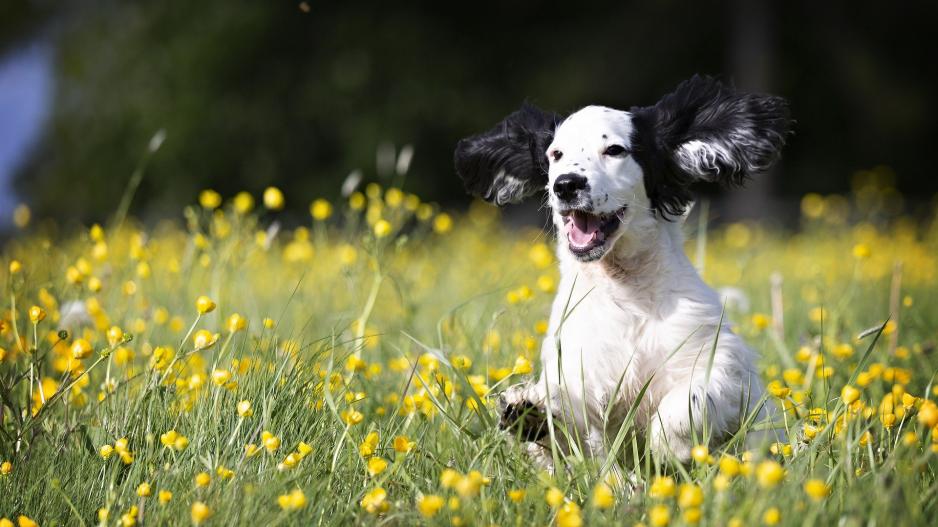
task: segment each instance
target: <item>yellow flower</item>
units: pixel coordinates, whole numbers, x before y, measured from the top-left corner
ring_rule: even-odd
[[[9,266],[9,274],[14,275],[20,273],[22,270],[22,263],[17,260],[11,260]]]
[[[178,438],[178,434],[175,430],[171,430],[167,432],[160,435],[160,441],[164,446],[169,448],[173,448],[176,440]]]
[[[738,458],[725,454],[720,458],[719,465],[720,473],[730,478],[737,476],[740,472],[740,464]]]
[[[379,439],[378,432],[372,431],[365,436],[365,440],[358,446],[358,451],[363,457],[367,457],[373,455],[378,447],[378,441]]]
[[[171,491],[163,489],[158,492],[158,500],[160,504],[166,504],[172,500],[173,494]]]
[[[934,428],[938,423],[938,405],[934,402],[930,400],[926,400],[922,404],[918,411],[917,419],[919,423],[924,425],[929,428]]]
[[[690,508],[683,511],[682,516],[685,523],[690,524],[697,524],[700,520],[702,515],[701,508]]]
[[[654,505],[648,512],[649,523],[654,527],[662,527],[667,526],[670,522],[670,511],[665,505]]]
[[[417,499],[417,507],[422,516],[427,518],[431,518],[435,516],[444,505],[444,500],[440,496],[434,495],[425,495]]]
[[[265,430],[261,435],[263,447],[269,452],[273,453],[280,447],[281,443],[280,439],[269,432]]]
[[[842,388],[841,395],[841,399],[846,405],[850,405],[859,399],[861,394],[860,390],[850,385],[846,385]]]
[[[763,524],[771,526],[775,525],[780,522],[781,516],[780,510],[776,507],[771,507],[765,511],[762,517]]]
[[[454,368],[460,370],[468,370],[472,365],[472,360],[468,357],[464,355],[456,355],[451,359],[451,363]]]
[[[854,246],[852,252],[854,257],[859,260],[862,260],[871,257],[871,249],[868,244],[863,243],[859,243]]]
[[[143,497],[148,497],[152,495],[151,487],[148,482],[143,482],[137,487],[136,492],[138,496]]]
[[[370,514],[376,514],[388,511],[389,505],[386,501],[387,493],[382,487],[376,487],[364,495],[359,505]]]
[[[804,491],[813,501],[822,501],[830,495],[831,488],[822,480],[818,479],[808,479],[804,485]]]
[[[610,486],[605,483],[601,482],[594,486],[592,494],[592,502],[594,506],[601,509],[605,509],[613,506],[615,502],[614,494]]]
[[[74,341],[71,347],[71,354],[74,359],[79,360],[86,358],[92,354],[93,349],[90,343],[86,339],[79,338]]]
[[[349,197],[349,207],[353,210],[359,211],[364,207],[366,203],[366,199],[364,195],[360,192],[353,192]]]
[[[513,489],[508,492],[509,499],[513,502],[518,503],[524,500],[526,494],[526,490],[522,489]]]
[[[764,330],[770,325],[771,321],[770,317],[764,314],[760,313],[756,313],[752,315],[751,320],[754,327],[759,330]]]
[[[884,428],[890,429],[896,424],[897,418],[895,414],[889,413],[881,414],[880,419]]]
[[[284,197],[282,191],[276,187],[271,186],[266,188],[263,194],[263,202],[265,207],[270,210],[281,210],[284,206]]]
[[[237,313],[232,313],[228,318],[226,322],[226,327],[230,333],[234,333],[243,330],[247,327],[247,319],[239,314]]]
[[[387,461],[380,457],[375,456],[369,459],[367,465],[367,470],[370,476],[376,476],[380,474],[385,471],[388,465]]]
[[[216,473],[220,478],[224,480],[231,479],[234,475],[234,471],[223,466],[216,467]]]
[[[212,312],[216,307],[215,302],[207,296],[203,295],[197,298],[196,302],[196,306],[198,313],[203,315]]]
[[[313,201],[310,207],[310,213],[313,218],[318,221],[323,221],[332,216],[333,208],[329,201],[320,198]]]
[[[28,316],[31,322],[35,324],[45,319],[46,313],[44,309],[38,306],[33,305],[29,308],[28,312]]]
[[[708,447],[704,445],[697,445],[692,448],[691,453],[692,458],[697,462],[702,464],[707,463],[710,458],[709,451]]]
[[[840,359],[846,359],[852,357],[854,354],[854,347],[847,343],[840,343],[832,348],[831,353],[836,357]]]
[[[249,400],[243,400],[238,402],[236,407],[238,415],[243,418],[247,418],[253,416],[253,409]]]
[[[254,198],[250,193],[243,191],[235,195],[233,202],[235,211],[238,213],[243,215],[248,213],[254,208]]]
[[[99,452],[100,456],[105,460],[109,458],[114,452],[114,448],[109,444],[105,444],[100,447]]]
[[[694,507],[699,507],[703,502],[704,496],[701,487],[693,484],[681,484],[680,491],[678,497],[678,505],[683,509]]]
[[[204,487],[208,486],[211,482],[211,476],[206,472],[200,472],[195,476],[194,480],[197,487]]]
[[[912,446],[918,444],[918,438],[916,433],[911,431],[907,431],[903,436],[902,441],[905,446]]]
[[[214,334],[207,330],[203,329],[196,331],[192,338],[193,344],[196,350],[201,350],[209,348],[216,343],[219,337],[218,333]]]
[[[207,519],[211,516],[211,511],[207,505],[199,501],[197,501],[192,504],[190,513],[192,522],[197,525],[201,523]]]
[[[785,478],[786,472],[784,468],[777,462],[771,460],[767,460],[757,464],[756,471],[756,475],[759,485],[765,488],[771,488],[775,486]]]
[[[217,369],[212,372],[211,376],[212,382],[218,386],[223,386],[229,382],[231,378],[231,373],[227,370],[221,369]]]
[[[571,502],[567,502],[558,510],[557,517],[557,523],[558,527],[581,527],[583,524],[580,508],[576,503]]]
[[[360,412],[351,408],[350,410],[343,410],[340,414],[341,418],[346,424],[351,426],[356,425],[362,422],[365,416]]]
[[[107,330],[106,335],[109,345],[115,346],[123,342],[124,335],[123,331],[120,327],[116,326],[112,326]]]
[[[380,219],[375,223],[374,228],[374,233],[377,238],[383,238],[387,236],[392,232],[393,228],[390,222],[384,219]]]
[[[446,213],[438,213],[434,219],[433,224],[433,229],[436,233],[443,234],[449,232],[452,228],[453,222],[451,217]]]
[[[476,470],[471,470],[466,476],[459,478],[455,485],[455,488],[458,494],[465,497],[471,497],[477,495],[482,485],[486,485],[489,484],[489,480]]]
[[[786,443],[779,442],[775,442],[770,445],[770,452],[775,455],[791,456],[792,452],[792,448],[790,444]]]
[[[545,499],[548,504],[553,507],[558,507],[565,501],[565,497],[563,492],[559,489],[555,487],[550,487],[545,495]]]
[[[253,443],[245,445],[245,453],[246,457],[252,457],[261,451],[256,444]]]
[[[18,527],[39,527],[39,524],[30,518],[24,515],[19,515],[17,521]]]
[[[12,463],[9,461],[4,461],[0,466],[0,475],[7,475],[11,473],[12,471]]]
[[[281,508],[286,511],[294,511],[305,507],[307,503],[307,498],[301,489],[297,488],[287,494],[280,495],[277,500],[278,503]]]
[[[783,399],[789,396],[791,392],[790,388],[789,388],[779,381],[777,380],[773,380],[768,383],[766,387],[767,391],[772,395],[780,399]]]
[[[649,489],[649,494],[652,498],[663,499],[674,496],[676,489],[676,485],[673,479],[668,476],[658,476],[654,478]]]
[[[212,210],[217,208],[221,205],[222,199],[221,195],[217,192],[211,189],[204,189],[199,196],[199,202],[202,207],[208,210]]]
[[[512,369],[512,374],[523,375],[530,374],[533,370],[532,364],[526,357],[522,356],[518,356]]]
[[[415,442],[410,440],[408,437],[401,435],[395,437],[393,443],[393,447],[396,452],[403,453],[408,453],[415,447]]]

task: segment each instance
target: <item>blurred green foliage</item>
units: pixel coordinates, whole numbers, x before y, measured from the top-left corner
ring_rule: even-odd
[[[748,88],[763,88],[789,97],[798,126],[772,190],[787,195],[842,190],[853,170],[886,163],[894,168],[904,191],[933,189],[928,155],[934,136],[936,73],[925,65],[936,44],[922,37],[938,9],[935,4],[851,10],[849,19],[837,6],[734,2],[689,5],[670,0],[567,6],[516,2],[458,4],[364,2],[352,5],[328,2],[269,2],[226,0],[135,2],[100,0],[64,5],[38,0],[0,6],[0,46],[42,27],[56,46],[57,89],[46,139],[17,178],[17,190],[40,214],[90,220],[112,213],[151,135],[164,128],[168,139],[150,164],[132,210],[149,217],[173,214],[180,199],[191,200],[199,189],[211,186],[227,196],[243,189],[258,192],[270,183],[283,187],[293,210],[302,212],[314,196],[336,197],[341,180],[353,169],[362,169],[367,179],[375,179],[375,152],[382,143],[414,144],[417,154],[405,187],[433,200],[453,201],[464,197],[451,165],[452,146],[459,137],[487,128],[526,99],[563,113],[593,102],[622,108],[649,103],[695,72],[716,73]],[[757,56],[741,61],[752,42],[766,43]],[[739,9],[749,4],[762,6],[761,17]],[[754,77],[746,68],[769,72]]]

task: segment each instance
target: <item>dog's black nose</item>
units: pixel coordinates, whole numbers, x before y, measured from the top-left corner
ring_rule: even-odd
[[[587,188],[587,178],[573,173],[560,175],[556,180],[553,186],[553,191],[561,201],[571,201],[575,199],[579,192]]]

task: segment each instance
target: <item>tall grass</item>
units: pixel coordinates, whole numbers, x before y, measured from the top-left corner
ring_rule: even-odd
[[[396,189],[371,185],[342,204],[317,202],[309,225],[291,230],[278,228],[277,195],[261,210],[245,194],[225,204],[211,192],[184,211],[184,222],[144,227],[125,220],[63,236],[39,226],[16,236],[3,250],[4,309],[0,337],[0,461],[9,461],[0,478],[0,516],[43,525],[280,524],[620,525],[625,524],[932,525],[936,516],[937,409],[934,400],[938,224],[888,216],[877,205],[878,190],[858,189],[853,203],[839,197],[806,196],[801,229],[780,233],[756,224],[734,224],[689,237],[688,250],[710,284],[727,288],[727,317],[763,358],[760,366],[775,404],[782,406],[790,440],[762,451],[743,452],[741,435],[719,449],[698,449],[690,466],[650,456],[641,429],[608,430],[610,457],[600,460],[554,448],[558,471],[542,473],[507,434],[498,431],[493,401],[502,388],[537,374],[539,344],[557,280],[551,245],[542,231],[506,229],[493,209],[477,204],[456,219]],[[204,294],[218,307],[200,314],[195,300]],[[205,486],[195,483],[202,471],[210,477]]]

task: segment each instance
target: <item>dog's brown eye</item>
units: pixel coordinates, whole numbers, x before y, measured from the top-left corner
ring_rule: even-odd
[[[607,147],[603,153],[604,155],[613,156],[621,156],[627,152],[626,148],[620,145],[611,145]]]
[[[563,154],[561,151],[557,150],[552,150],[549,155],[553,161],[558,161],[562,158]]]

